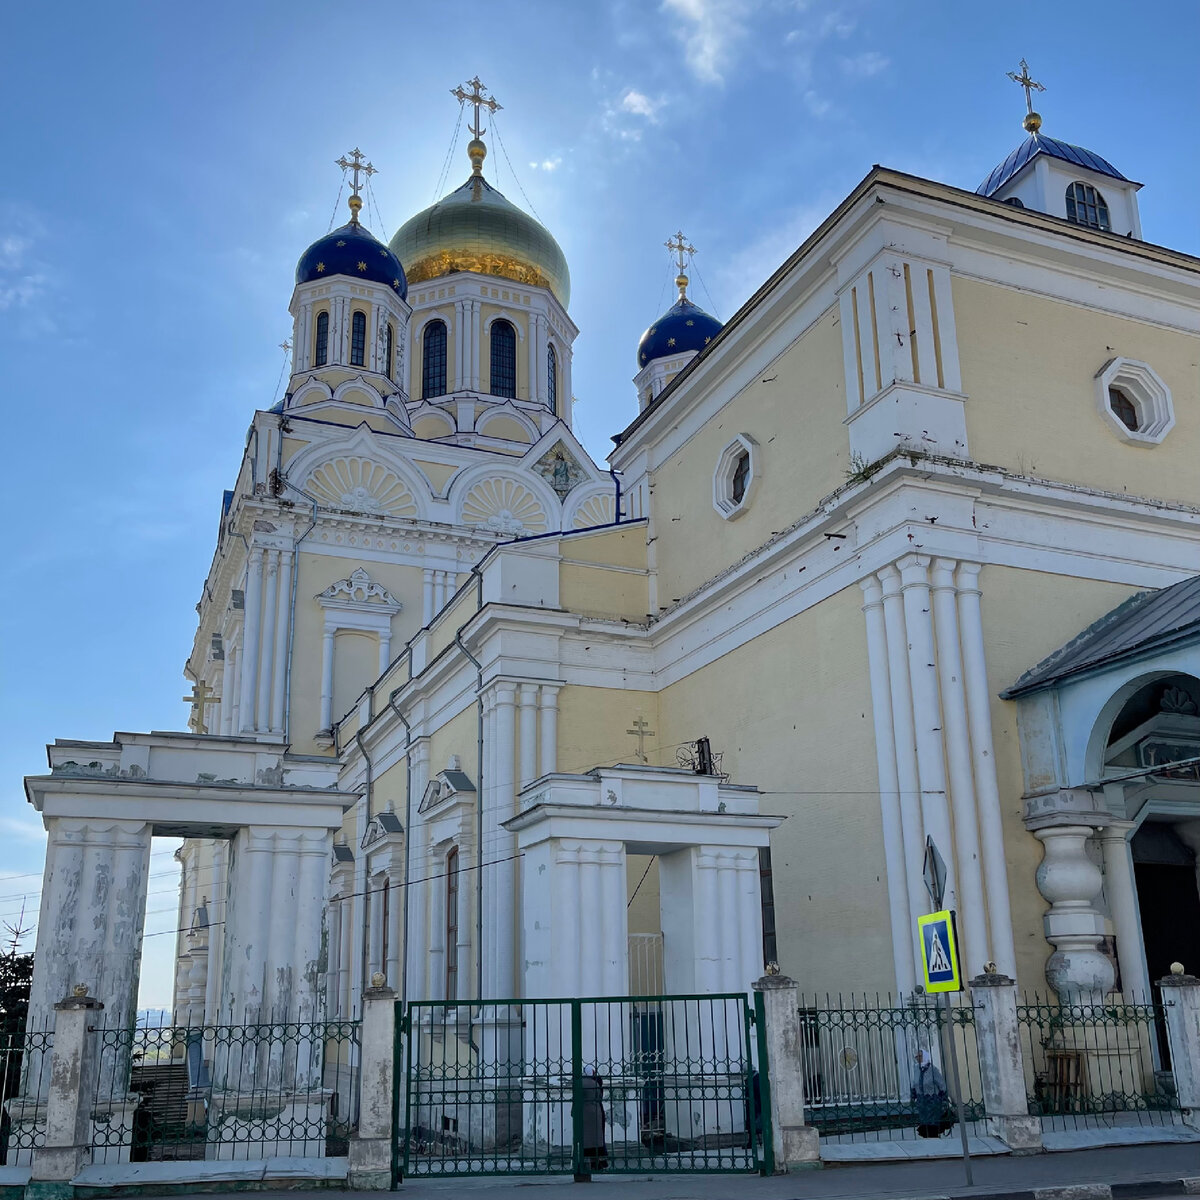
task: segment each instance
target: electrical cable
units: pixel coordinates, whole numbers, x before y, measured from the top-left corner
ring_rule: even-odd
[[[712,315],[721,320],[717,307],[704,279],[697,266],[693,255],[689,255],[689,268],[693,269],[702,286],[710,304]]]
[[[346,172],[343,168],[342,180],[333,209],[327,230],[327,233],[332,230],[337,216],[340,205],[341,196],[344,189]]]
[[[442,190],[449,172],[453,153],[457,145],[465,109],[465,101],[460,101],[460,110],[443,165],[442,170],[435,185],[432,200],[435,204],[441,198]]]
[[[491,128],[515,182],[530,211],[537,220],[541,222],[541,218],[525,191],[508,155],[500,133],[499,127],[494,112],[491,119]]]

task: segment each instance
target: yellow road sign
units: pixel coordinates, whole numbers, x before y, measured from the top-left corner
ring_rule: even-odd
[[[921,945],[925,989],[927,993],[954,992],[962,990],[954,916],[952,910],[943,910],[918,918],[918,929]]]

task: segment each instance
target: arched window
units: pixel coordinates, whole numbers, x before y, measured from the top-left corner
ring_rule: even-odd
[[[355,311],[352,317],[350,361],[351,365],[363,366],[365,363],[366,317],[363,312]]]
[[[1111,227],[1108,207],[1101,193],[1092,185],[1077,181],[1068,186],[1066,193],[1066,212],[1068,221],[1095,229],[1110,231]]]
[[[327,365],[328,359],[329,312],[322,311],[317,315],[314,356],[314,366],[320,366]]]
[[[492,395],[512,398],[516,398],[516,335],[513,326],[506,320],[495,320],[491,326],[490,339],[490,391]]]
[[[548,347],[547,358],[547,389],[546,398],[548,407],[552,412],[557,412],[557,358],[554,346],[551,343]]]
[[[394,337],[395,337],[393,325],[389,322],[386,326],[385,335],[385,373],[389,379],[394,379]]]
[[[444,395],[447,391],[447,328],[443,321],[437,320],[426,324],[423,335],[422,399]]]
[[[458,999],[458,963],[457,959],[458,929],[459,869],[459,852],[457,847],[452,847],[447,854],[446,864],[445,993],[445,1000],[450,1004]]]

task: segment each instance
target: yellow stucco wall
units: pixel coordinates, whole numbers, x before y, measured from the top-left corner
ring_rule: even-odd
[[[454,425],[448,417],[435,416],[431,414],[420,418],[413,422],[413,431],[416,438],[424,440],[431,440],[451,435],[454,431]]]
[[[802,516],[822,497],[843,484],[849,464],[841,337],[836,309],[830,309],[777,360],[764,366],[753,383],[728,402],[693,438],[653,473],[653,498],[660,605],[668,605]],[[757,468],[746,513],[726,522],[713,508],[713,474],[721,453],[737,434],[747,434],[759,444]]]
[[[445,770],[452,755],[456,755],[460,758],[461,768],[478,787],[478,704],[474,696],[469,696],[461,710],[447,721],[431,735],[429,765],[431,779],[437,772]]]
[[[761,812],[788,817],[771,837],[779,963],[805,990],[884,991],[895,986],[864,621],[858,587],[841,592],[666,689],[660,698],[658,762],[674,763],[675,745],[708,734],[733,782],[762,788]]]
[[[458,465],[440,463],[427,460],[421,460],[413,459],[413,464],[423,472],[435,493],[443,494],[448,490],[449,482],[459,470]]]
[[[1043,916],[1048,906],[1037,890],[1035,875],[1043,856],[1041,844],[1024,828],[1022,795],[1024,791],[1015,702],[1000,699],[998,695],[1022,674],[1139,589],[1097,581],[989,565],[981,572],[982,610],[997,771],[1004,827],[1018,976],[1022,988],[1045,988],[1044,965],[1053,948],[1045,941]]]
[[[953,292],[971,458],[1026,473],[1121,492],[1200,504],[1200,338],[1073,305],[954,276]],[[1095,377],[1109,360],[1119,356],[1149,363],[1172,391],[1177,425],[1160,446],[1130,445],[1116,436],[1098,411]]]
[[[674,751],[666,758],[661,757],[658,747],[663,743],[658,722],[658,700],[654,694],[640,691],[567,685],[559,691],[559,709],[557,771],[565,773],[583,773],[597,766],[636,762],[637,738],[626,733],[636,719],[643,719],[655,734],[646,739],[647,757],[652,765],[674,764]]]

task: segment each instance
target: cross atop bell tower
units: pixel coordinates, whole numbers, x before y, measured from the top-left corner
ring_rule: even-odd
[[[1023,127],[1030,133],[1036,133],[1041,125],[1041,116],[1034,111],[1032,103],[1032,91],[1045,92],[1044,86],[1031,78],[1026,60],[1022,59],[1020,63],[1020,74],[1013,72],[1007,72],[1007,77],[1024,88],[1027,104],[1027,114],[1023,121]]]
[[[486,87],[477,75],[464,85],[458,86],[450,92],[463,104],[469,103],[473,105],[474,111],[473,120],[468,127],[473,139],[468,146],[468,153],[472,163],[474,175],[481,174],[483,161],[486,156],[486,147],[482,140],[482,136],[486,129],[481,123],[481,110],[486,109],[493,114],[503,107],[487,91]]]
[[[356,147],[348,156],[344,155],[335,162],[344,172],[348,170],[352,172],[351,188],[353,193],[347,200],[352,213],[351,224],[358,225],[358,212],[362,208],[360,173],[368,180],[376,171],[372,164],[366,160],[360,149]]]
[[[685,272],[688,258],[696,252],[695,248],[686,238],[680,230],[663,244],[675,256],[678,273],[674,283],[679,290],[679,297],[681,301],[686,299],[686,289],[690,279]]]

